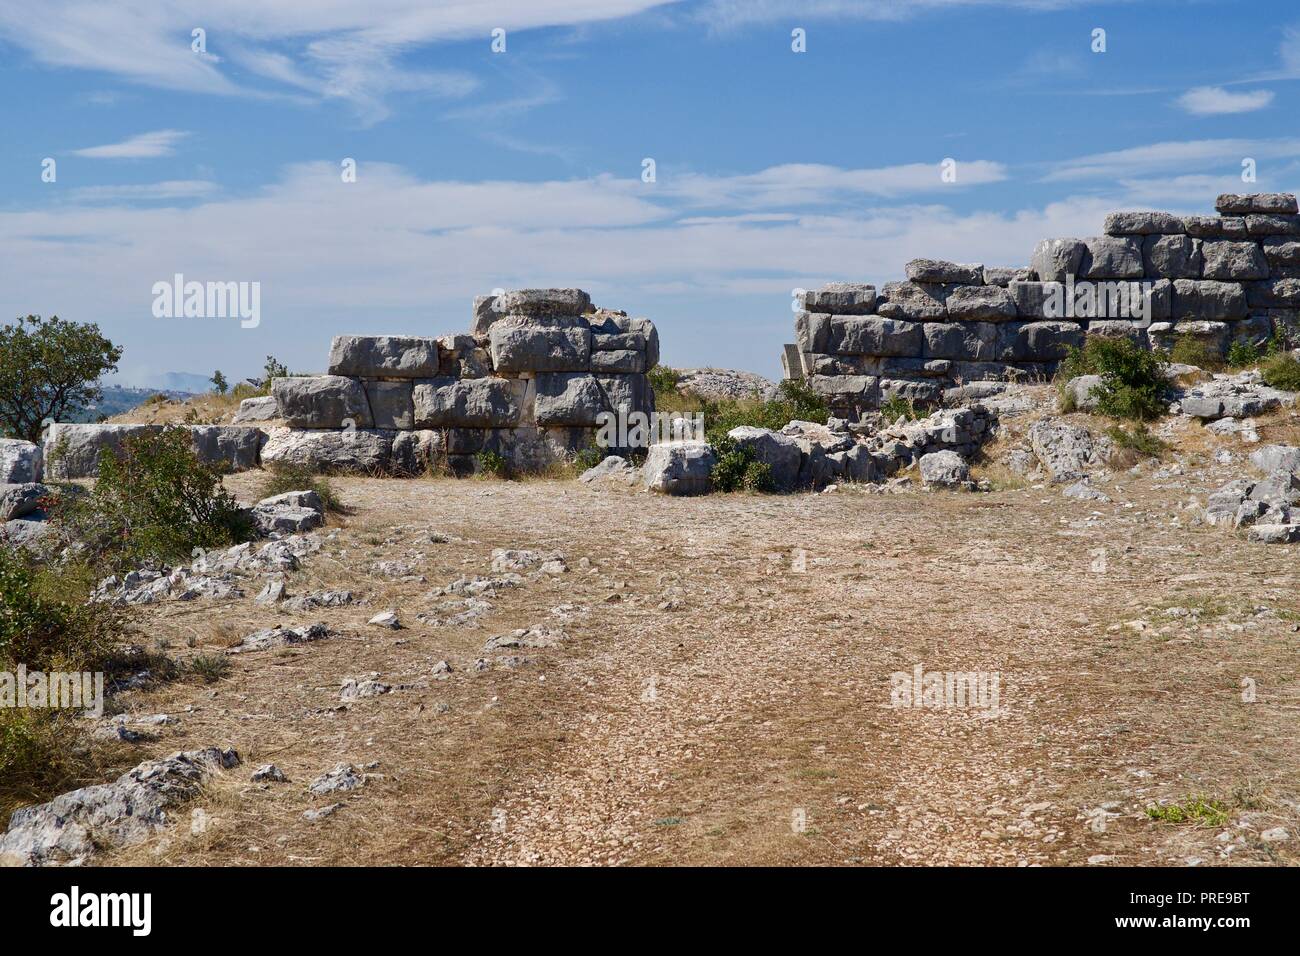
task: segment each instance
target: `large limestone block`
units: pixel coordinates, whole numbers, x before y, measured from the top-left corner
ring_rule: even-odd
[[[828,352],[855,355],[897,356],[920,356],[922,342],[921,324],[872,316],[831,316]]]
[[[1081,347],[1084,342],[1084,331],[1078,323],[1065,321],[1011,322],[1002,326],[999,344],[999,357],[1004,361],[1027,362],[1050,362],[1065,358],[1072,347]]]
[[[1269,278],[1270,272],[1268,261],[1259,243],[1221,240],[1204,242],[1202,248],[1204,260],[1203,275],[1206,280],[1245,281]]]
[[[243,424],[268,421],[278,418],[279,413],[277,404],[273,396],[267,395],[248,398],[242,400],[238,409],[232,420],[232,424]]]
[[[954,488],[962,485],[969,480],[969,467],[963,458],[952,450],[941,450],[923,455],[918,461],[923,485],[927,487],[941,487]]]
[[[0,438],[0,484],[41,482],[43,474],[43,456],[41,446],[35,443],[14,439]]]
[[[1017,308],[1013,299],[1008,291],[998,286],[959,285],[947,291],[946,306],[949,318],[955,321],[988,321],[993,322],[1008,321],[1017,318]]]
[[[820,313],[799,312],[795,318],[796,341],[800,351],[805,353],[824,354],[828,353],[832,315]]]
[[[553,317],[579,316],[591,309],[590,295],[579,289],[553,289],[528,289],[507,291],[497,296],[493,306],[500,313],[510,315]]]
[[[486,336],[492,324],[502,318],[503,314],[495,308],[497,296],[495,295],[475,296],[473,303],[473,316],[470,328],[471,334],[475,336]]]
[[[1059,318],[1062,316],[1050,314],[1053,309],[1060,311],[1064,303],[1065,287],[1058,281],[1012,281],[1007,288],[1019,318],[1033,318],[1046,319]]]
[[[363,383],[372,415],[373,427],[384,429],[409,430],[414,427],[413,384],[409,381],[396,382],[388,381],[371,381]]]
[[[1079,276],[1081,271],[1080,267],[1086,248],[1081,240],[1070,238],[1041,240],[1036,246],[1031,257],[1030,267],[1037,275],[1039,280],[1045,282],[1064,282],[1067,275]]]
[[[626,407],[628,413],[637,412],[648,414],[655,411],[655,399],[653,391],[646,376],[641,374],[619,374],[615,375],[597,375],[596,379],[605,395],[607,407],[616,413],[620,407]]]
[[[923,327],[924,343],[923,356],[928,359],[933,358],[975,361],[989,361],[996,358],[997,324],[971,321],[970,323],[925,323]]]
[[[814,290],[804,291],[798,296],[800,309],[809,313],[818,313],[848,315],[867,315],[874,314],[877,303],[877,291],[873,285],[852,283],[831,283]]]
[[[494,452],[506,460],[513,469],[520,472],[538,471],[556,463],[571,462],[580,451],[595,446],[595,434],[590,428],[562,426],[521,426],[513,429],[489,429],[482,432],[483,439],[481,450]]]
[[[525,383],[519,380],[497,378],[463,379],[438,378],[430,381],[416,384],[413,390],[414,417],[416,428],[453,427],[497,428],[514,426],[520,423],[525,394]]]
[[[1294,214],[1298,213],[1296,195],[1287,193],[1259,193],[1255,194],[1222,194],[1217,198],[1215,208],[1221,215],[1266,214]]]
[[[1300,309],[1300,278],[1278,278],[1247,283],[1245,287],[1250,309],[1289,310]],[[1275,320],[1284,317],[1274,316]]]
[[[386,335],[376,336],[345,335],[334,337],[330,351],[329,374],[342,376],[422,378],[437,375],[439,368],[439,346],[436,338]]]
[[[630,374],[641,373],[645,371],[645,351],[631,349],[592,351],[590,359],[590,367],[593,372],[600,373],[607,373]]]
[[[649,490],[676,496],[706,494],[711,488],[711,474],[717,459],[711,445],[703,441],[677,441],[651,445],[642,472],[642,484]]]
[[[1185,235],[1147,235],[1143,241],[1142,251],[1145,274],[1150,278],[1200,278],[1203,264],[1202,241]]]
[[[363,384],[357,379],[333,375],[322,376],[277,378],[272,381],[272,393],[275,398],[280,416],[289,427],[331,429],[350,427],[365,428],[373,425]]]
[[[1175,321],[1186,320],[1200,320],[1220,322],[1242,319],[1248,315],[1247,295],[1240,284],[1209,280],[1194,280],[1180,279],[1174,281],[1171,318]]]
[[[1126,237],[1102,236],[1084,240],[1085,249],[1081,264],[1082,275],[1088,279],[1120,279],[1143,278],[1144,272],[1141,246],[1136,240]]]
[[[1253,214],[1245,216],[1246,230],[1248,235],[1254,237],[1281,236],[1292,236],[1300,234],[1300,215],[1263,215]]]
[[[807,379],[808,385],[815,393],[824,397],[833,404],[841,404],[846,402],[870,406],[879,403],[879,377],[869,375],[814,375]]]
[[[738,447],[750,450],[757,461],[767,464],[770,468],[776,490],[789,491],[797,487],[803,455],[801,447],[794,438],[768,429],[751,426],[741,426],[731,430],[728,435]]]
[[[590,367],[591,333],[588,324],[583,320],[576,318],[545,320],[512,317],[495,323],[490,330],[491,356],[494,369],[498,372],[527,372],[587,371]]]
[[[284,427],[272,429],[262,449],[262,462],[264,466],[283,464],[325,472],[380,474],[388,472],[391,462],[393,433],[371,429],[325,430],[302,430]]]
[[[594,376],[586,373],[539,373],[536,378],[535,418],[538,425],[595,426],[599,413],[609,410],[604,392]]]
[[[1241,217],[1226,217],[1193,216],[1184,218],[1187,234],[1195,237],[1212,239],[1229,238],[1244,238],[1248,235],[1245,219]]]
[[[980,264],[957,264],[949,261],[919,258],[909,261],[905,266],[905,272],[910,281],[922,283],[951,283],[980,286],[984,284],[984,266]]]
[[[876,313],[886,318],[916,321],[942,321],[948,316],[945,305],[946,291],[942,284],[907,282],[887,283],[882,289],[887,300],[878,304]],[[812,351],[827,351],[824,349],[812,349]]]
[[[45,433],[43,447],[45,480],[69,480],[96,477],[100,460],[107,451],[120,456],[127,438],[162,431],[162,425],[89,424],[58,423],[48,427]]]
[[[262,429],[251,426],[189,425],[193,446],[198,458],[206,464],[224,465],[231,470],[239,471],[255,468],[259,462],[259,452],[266,435]]]
[[[1110,236],[1177,234],[1185,232],[1184,220],[1169,213],[1139,211],[1141,212],[1118,212],[1109,214],[1105,220],[1104,232]]]
[[[49,489],[43,484],[32,482],[25,483],[0,483],[0,524],[32,515],[40,509],[42,499],[49,495]]]

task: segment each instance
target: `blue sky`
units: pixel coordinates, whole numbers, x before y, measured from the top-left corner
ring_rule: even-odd
[[[108,2],[8,0],[0,9],[0,87],[5,91],[0,156],[0,304],[6,317],[33,312],[98,323],[126,349],[118,381],[156,385],[167,371],[254,375],[270,353],[302,372],[324,368],[330,335],[346,332],[442,334],[467,328],[472,297],[498,287],[578,285],[599,304],[650,317],[659,325],[666,364],[731,366],[778,376],[780,344],[792,337],[791,289],[834,280],[889,282],[916,255],[1022,265],[1039,237],[1096,234],[1107,211],[1139,207],[1208,214],[1219,191],[1295,190],[1300,183],[1300,11],[1292,2],[981,0],[748,0],[388,0]],[[260,281],[262,324],[242,329],[236,319],[155,319],[151,286],[180,272],[193,281]],[[1242,159],[1255,159],[1258,183],[1241,183]],[[207,54],[191,51],[193,28],[206,29]],[[357,160],[357,182],[341,182],[342,159]],[[491,31],[506,29],[506,52],[491,52]],[[791,51],[793,29],[806,30],[806,53]],[[57,181],[42,182],[43,159],[56,160]],[[656,160],[656,182],[642,182],[643,159]],[[956,160],[956,182],[943,182],[939,164]],[[1106,52],[1091,51],[1096,28],[1105,30]]]

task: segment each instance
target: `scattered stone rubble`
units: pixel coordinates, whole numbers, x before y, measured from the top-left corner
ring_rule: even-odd
[[[1246,530],[1248,539],[1263,543],[1288,543],[1300,541],[1300,448],[1280,445],[1267,445],[1250,454],[1250,462],[1264,476],[1260,479],[1240,478],[1227,483],[1210,496],[1205,511],[1205,519],[1208,524]]]
[[[0,839],[0,865],[38,866],[51,865],[81,865],[98,850],[137,844],[168,823],[168,810],[198,795],[205,782],[215,773],[238,766],[241,760],[235,751],[211,747],[201,750],[177,753],[164,759],[143,762],[111,783],[89,786],[60,795],[48,803],[16,810],[11,816],[7,832]]]

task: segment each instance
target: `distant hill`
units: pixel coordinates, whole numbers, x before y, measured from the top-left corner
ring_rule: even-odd
[[[113,386],[103,386],[103,399],[94,405],[65,416],[65,420],[73,422],[94,422],[121,414],[137,407],[156,394],[162,394],[170,398],[183,400],[194,393],[188,391],[135,387]]]

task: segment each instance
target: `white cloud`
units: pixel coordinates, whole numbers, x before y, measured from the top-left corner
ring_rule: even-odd
[[[160,130],[137,135],[121,142],[74,150],[73,155],[85,158],[116,159],[131,159],[154,158],[172,155],[178,142],[190,134],[186,132],[174,130]]]
[[[1232,92],[1221,87],[1207,86],[1191,89],[1178,98],[1177,103],[1180,108],[1194,115],[1212,115],[1246,113],[1266,108],[1274,100],[1274,92],[1266,90],[1259,90],[1243,92]]]
[[[486,50],[493,27],[519,31],[551,26],[575,26],[622,18],[676,3],[680,0],[369,0],[277,0],[273,3],[244,0],[118,0],[111,4],[86,3],[82,0],[9,0],[0,6],[0,39],[10,40],[44,65],[95,70],[161,88],[225,94],[288,95],[346,99],[369,122],[386,116],[385,96],[395,92],[422,92],[430,95],[461,96],[476,86],[472,76],[454,71],[428,71],[409,68],[402,58],[425,44],[481,36]],[[207,31],[208,56],[191,51],[191,30],[198,25]],[[248,71],[237,82],[228,71],[228,62]]]
[[[1180,175],[1221,172],[1226,169],[1239,170],[1242,159],[1288,159],[1300,157],[1300,139],[1253,140],[1249,139],[1216,139],[1212,140],[1171,141],[1083,156],[1059,164],[1044,177],[1046,182],[1096,179],[1121,180],[1161,173]]]
[[[180,199],[193,199],[211,195],[217,191],[217,183],[205,180],[170,180],[148,184],[104,185],[78,188],[71,191],[67,198],[73,202],[119,202],[170,201]]]
[[[723,30],[755,23],[768,23],[778,21],[832,19],[902,20],[926,13],[960,8],[1001,7],[1028,10],[1053,10],[1082,6],[1091,0],[708,0],[698,15],[713,28]]]

